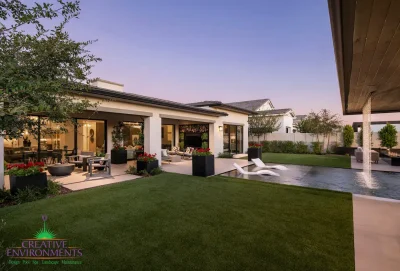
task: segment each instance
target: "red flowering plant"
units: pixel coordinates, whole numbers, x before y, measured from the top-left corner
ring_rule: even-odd
[[[249,148],[261,148],[262,146],[262,144],[254,143],[250,143],[249,146]]]
[[[210,148],[198,148],[194,150],[192,155],[195,156],[207,156],[212,155],[212,151],[211,153]]]
[[[18,164],[8,164],[7,167],[7,171],[8,175],[17,176],[26,176],[35,175],[40,173],[43,172],[44,163],[43,162],[39,162],[33,163],[34,162],[30,162],[26,164],[22,163]]]
[[[144,152],[144,153],[139,155],[137,159],[137,161],[141,161],[148,162],[155,161],[157,160],[156,155],[157,154],[151,154]]]

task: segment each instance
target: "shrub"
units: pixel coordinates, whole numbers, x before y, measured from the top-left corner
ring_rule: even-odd
[[[7,202],[12,201],[13,197],[10,192],[11,191],[7,190],[0,189],[0,204],[3,203]]]
[[[20,163],[22,164],[8,164],[7,167],[8,172],[7,170],[8,175],[19,176],[26,176],[35,175],[40,173],[43,172],[44,163],[43,162],[39,162],[33,163],[34,162],[30,162],[26,164]]]
[[[142,170],[138,172],[138,175],[140,175],[144,177],[150,177],[151,175],[146,171],[148,170]]]
[[[233,154],[231,153],[219,153],[218,156],[218,158],[233,158]]]
[[[46,196],[46,194],[44,190],[36,187],[27,187],[23,189],[18,189],[17,193],[14,197],[15,202],[18,204],[24,203],[26,202],[30,202],[45,198]]]
[[[354,140],[354,131],[352,126],[350,125],[346,125],[344,126],[343,135],[343,141],[344,147],[350,147],[352,144]]]
[[[47,194],[54,195],[59,195],[61,192],[61,187],[62,187],[60,183],[54,181],[48,180]]]
[[[158,168],[154,168],[150,173],[150,175],[151,175],[153,176],[158,175],[164,172],[161,167],[156,167]]]
[[[321,154],[322,152],[322,144],[319,142],[312,142],[312,152],[315,154]]]
[[[183,142],[179,142],[179,146],[182,151],[184,148],[184,142],[182,141]]]
[[[127,170],[125,172],[128,174],[136,175],[137,173],[137,168],[134,166],[129,166]]]
[[[202,141],[207,141],[208,139],[208,133],[202,133],[201,137]]]
[[[206,142],[202,142],[201,148],[203,149],[207,149],[208,147],[208,143]]]
[[[378,132],[379,138],[381,141],[380,145],[389,149],[389,150],[395,146],[397,145],[397,131],[395,126],[389,123],[388,123]]]
[[[157,161],[156,154],[152,154],[144,152],[143,154],[139,155],[139,158],[138,156],[137,161],[144,161],[146,162]]]
[[[212,155],[212,153],[209,148],[198,148],[200,149],[195,149],[192,154],[192,156],[205,156]]]
[[[308,149],[308,145],[301,141],[295,143],[295,153],[302,154],[307,154],[309,152]]]
[[[290,141],[283,141],[281,144],[283,154],[284,153],[295,153],[295,146],[294,142]]]

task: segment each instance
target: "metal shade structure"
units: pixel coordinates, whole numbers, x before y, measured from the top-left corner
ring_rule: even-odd
[[[362,108],[371,96],[371,113],[381,113],[400,112],[400,0],[328,0],[332,32],[340,89],[342,105],[344,115],[362,114]]]

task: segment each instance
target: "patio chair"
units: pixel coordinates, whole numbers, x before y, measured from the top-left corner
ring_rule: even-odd
[[[257,158],[253,159],[252,160],[257,167],[260,168],[273,169],[284,170],[288,170],[288,168],[284,166],[280,165],[273,165],[269,166],[264,164],[264,163],[261,159]]]
[[[240,173],[244,175],[267,175],[276,176],[280,176],[279,174],[269,170],[260,170],[255,172],[251,172],[243,170],[244,169],[237,164],[235,162],[233,165],[237,170]]]
[[[68,156],[68,162],[72,164],[75,164],[75,166],[80,167],[83,165],[83,157],[86,156],[94,156],[94,152],[82,152],[78,155],[74,155]]]
[[[181,153],[178,146],[174,146],[176,147],[172,147],[171,150],[172,151],[167,151],[168,154],[177,155],[182,155],[178,153]]]
[[[166,161],[170,163],[171,161],[172,160],[170,155],[168,154],[167,149],[162,149],[161,152],[161,157],[162,161]]]
[[[187,147],[184,153],[183,151],[181,155],[184,159],[185,158],[191,159],[192,158],[192,154],[194,150],[194,148],[188,147]]]
[[[101,170],[106,169],[107,169],[109,175],[111,175],[111,159],[110,154],[106,153],[105,157],[98,157],[90,158],[88,159],[89,173],[90,177],[91,177],[93,173],[93,169]]]
[[[366,150],[364,150],[360,147],[358,147],[355,151],[355,157],[357,162],[363,162],[363,152]],[[378,164],[379,162],[379,153],[373,150],[371,150],[371,162]]]

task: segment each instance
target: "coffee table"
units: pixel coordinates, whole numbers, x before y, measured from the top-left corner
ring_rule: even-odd
[[[170,155],[170,158],[171,162],[181,162],[181,156],[177,155]]]

